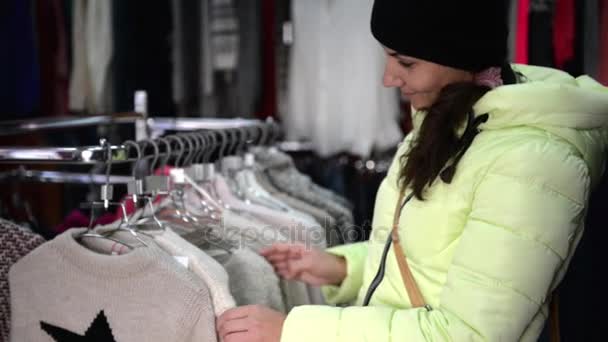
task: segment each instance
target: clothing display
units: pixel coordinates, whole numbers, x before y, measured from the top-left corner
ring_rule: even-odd
[[[562,68],[565,66],[566,62],[573,58],[575,53],[576,25],[576,15],[575,0],[556,0],[556,4],[554,20],[554,27],[553,42],[555,49],[555,62],[557,67]]]
[[[238,305],[245,305],[262,304],[281,312],[287,312],[279,284],[279,280],[275,274],[272,268],[262,257],[250,250],[245,248],[229,253],[221,250],[213,251],[208,251],[226,270],[231,277],[230,287],[237,301]]]
[[[584,51],[588,51],[584,55],[584,73],[594,78],[597,78],[599,73],[598,68],[600,60],[600,55],[599,51],[601,30],[600,32],[600,17],[598,13],[600,10],[600,2],[597,0],[586,0],[584,3],[584,31],[583,35],[584,43],[583,41]]]
[[[66,114],[68,110],[69,67],[68,62],[68,39],[63,10],[63,2],[60,0],[50,0],[37,3],[37,14],[38,42],[40,46],[39,53],[41,62],[40,67],[41,96],[40,111],[46,116],[57,116]]]
[[[600,43],[599,52],[600,56],[599,61],[600,61],[599,70],[599,81],[604,85],[608,86],[608,0],[602,0],[600,3]]]
[[[327,242],[331,245],[357,241],[357,232],[353,222],[352,211],[335,201],[331,198],[325,197],[326,193],[319,193],[318,189],[310,179],[310,178],[299,173],[295,168],[292,161],[289,156],[276,150],[271,151],[258,149],[254,151],[256,158],[262,166],[270,181],[273,185],[285,193],[297,198],[305,201],[310,204],[323,208],[333,216],[339,231],[339,237],[330,236]]]
[[[72,44],[74,53],[69,92],[69,108],[76,111],[87,111],[91,113],[98,113],[107,112],[112,106],[110,98],[112,94],[110,70],[113,54],[112,9],[113,1],[94,1],[85,0],[73,2],[73,31]]]
[[[216,341],[215,317],[209,291],[205,284],[158,247],[152,244],[129,251],[121,255],[111,255],[114,244],[110,240],[87,239],[80,243],[74,238],[84,230],[73,229],[62,234],[38,248],[19,261],[11,268],[9,276],[12,308],[11,341],[47,341],[49,336],[58,341],[81,336],[91,340],[118,341]]]
[[[524,75],[527,82],[498,88],[487,93],[474,106],[475,115],[489,114],[489,120],[480,126],[481,131],[462,158],[451,184],[438,181],[428,188],[424,203],[414,198],[404,209],[399,225],[402,246],[407,253],[409,266],[425,300],[433,309],[412,308],[393,252],[388,255],[385,276],[371,300],[370,307],[334,307],[302,306],[291,311],[283,327],[282,339],[286,341],[443,340],[481,340],[536,341],[548,316],[549,295],[562,280],[584,228],[584,219],[590,191],[597,185],[603,172],[608,142],[606,131],[608,98],[605,88],[588,77],[574,78],[563,72],[546,68],[516,65],[514,69]],[[392,222],[399,189],[397,182],[400,156],[407,152],[415,134],[410,134],[404,141],[378,193],[371,241],[333,248],[329,252],[346,257],[347,275],[340,287],[323,287],[328,303],[352,303],[360,305],[377,270]],[[416,113],[414,133],[419,129],[423,113]],[[428,239],[429,228],[433,230],[435,239]]]
[[[224,268],[228,275],[230,291],[238,306],[245,305],[262,304],[282,312],[287,312],[283,295],[286,284],[277,277],[272,268],[266,260],[248,247],[238,248],[238,240],[230,241],[230,237],[223,237],[209,238],[208,232],[196,231],[180,235],[185,239],[202,250],[217,261]]]
[[[593,263],[605,226],[605,200],[608,195],[608,0],[371,0],[1,0],[0,5],[0,97],[4,104],[0,117],[0,183],[5,184],[0,201],[0,342],[132,341],[219,342],[226,340],[255,340],[258,326],[271,342],[506,341],[598,340],[593,329],[601,325],[601,304],[581,313],[603,290]],[[453,121],[441,121],[445,110],[464,116],[448,115]]]
[[[519,17],[518,16],[518,9],[519,1],[512,0],[508,2],[510,6],[509,19],[509,36],[508,40],[509,52],[509,56],[508,61],[512,62],[516,61],[518,42],[518,37],[516,29]]]
[[[169,228],[166,228],[163,233],[155,236],[154,238],[161,248],[168,252],[175,257],[187,257],[188,270],[189,269],[206,283],[209,289],[216,317],[218,317],[227,310],[236,306],[235,302],[228,287],[229,282],[228,275],[224,269],[208,255],[185,240],[178,235]]]
[[[288,111],[283,119],[288,140],[306,139],[312,143],[316,152],[323,156],[328,156],[341,152],[347,152],[366,157],[375,149],[385,149],[393,146],[403,137],[396,124],[399,111],[399,98],[396,90],[383,88],[378,82],[382,79],[385,52],[369,34],[369,18],[373,2],[365,0],[293,0],[292,4],[294,40],[290,53],[288,91]]]
[[[529,64],[534,65],[550,67],[554,67],[553,36],[553,20],[555,1],[551,0],[537,0],[530,3],[529,26],[529,40],[528,44],[529,60]]]
[[[8,341],[10,329],[11,311],[10,304],[9,271],[10,267],[19,260],[46,241],[42,237],[29,231],[6,220],[0,219],[0,341]]]
[[[2,42],[2,54],[0,54],[0,73],[2,77],[0,84],[0,101],[2,101],[4,113],[10,118],[17,119],[31,116],[40,107],[40,69],[36,43],[35,28],[32,24],[35,20],[33,16],[35,12],[32,1],[11,0],[3,2],[0,6],[0,38]]]
[[[210,182],[219,195],[218,199],[230,208],[222,211],[221,223],[212,224],[207,227],[216,230],[215,236],[222,235],[222,231],[233,238],[238,237],[238,246],[244,245],[256,251],[266,248],[277,242],[297,242],[320,249],[326,249],[326,233],[323,227],[317,222],[307,222],[300,218],[305,215],[294,211],[290,214],[274,209],[254,204],[256,198],[250,197],[248,203],[244,202],[231,192],[231,187],[227,184],[227,179],[220,175],[216,175]],[[321,304],[325,303],[318,288],[313,288],[294,281],[281,281],[281,287],[285,303],[284,306],[289,310],[296,306],[308,304]],[[191,212],[203,217],[204,215],[200,210],[200,199],[198,204],[193,190],[185,194],[186,199],[186,208]],[[237,174],[248,170],[240,170]]]
[[[176,107],[172,98],[173,91],[171,59],[172,55],[171,32],[173,25],[170,0],[159,0],[155,1],[137,0],[126,1],[112,0],[112,27],[113,55],[112,66],[113,112],[129,112],[134,110],[134,93],[139,90],[146,90],[148,97],[147,112],[157,116],[176,116]],[[197,71],[189,70],[190,74]]]
[[[530,0],[512,0],[518,2],[517,9],[517,14],[516,41],[516,51],[514,63],[527,64],[529,61],[529,56],[528,52],[529,44],[529,22],[528,18],[530,10]]]

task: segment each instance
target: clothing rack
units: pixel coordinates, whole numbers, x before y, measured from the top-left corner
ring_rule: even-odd
[[[169,131],[180,132],[202,130],[213,130],[230,129],[250,127],[261,124],[263,121],[252,119],[241,119],[243,118],[229,119],[203,118],[164,118],[149,118],[147,121],[147,125],[151,132],[151,138],[157,138]]]
[[[21,182],[28,182],[26,181],[45,183],[72,184],[91,184],[102,185],[107,183],[112,184],[127,184],[134,178],[130,176],[121,176],[111,175],[107,179],[105,175],[67,172],[29,170],[22,168],[17,169],[4,172],[0,172],[0,182],[4,182],[13,180],[17,180]]]
[[[111,157],[112,163],[135,162],[135,158],[129,155],[129,149],[122,144],[109,146],[51,147],[0,147],[0,163],[80,164],[84,165],[105,163],[109,160],[108,149],[112,153]],[[257,120],[233,119],[186,119],[152,118],[148,120],[155,139],[170,131],[181,132],[190,132],[212,130],[231,130],[252,127],[265,127],[268,133],[278,128],[272,120],[265,122]],[[44,120],[34,120],[6,123],[4,128],[12,127],[15,131],[24,132],[33,132],[44,129],[76,127],[96,123],[107,122],[111,117],[96,117],[88,121],[84,119],[68,120],[55,124]],[[242,143],[240,136],[224,137],[226,144]],[[138,120],[141,116],[128,116],[121,119],[128,120]],[[140,158],[146,158],[152,155],[145,156],[143,154]],[[272,132],[271,136],[275,137],[276,132]],[[3,124],[0,124],[0,132],[3,128]]]
[[[143,114],[131,112],[125,113],[118,113],[106,115],[86,116],[68,116],[52,118],[41,118],[26,120],[4,121],[0,123],[0,136],[6,136],[33,133],[38,131],[56,129],[67,129],[93,126],[119,124],[134,123],[138,120],[143,118]]]
[[[107,152],[108,148],[101,146],[86,146],[82,147],[0,147],[0,163],[25,163],[78,164],[97,164],[108,160]],[[111,146],[112,156],[112,162],[128,162],[127,152],[124,146]]]

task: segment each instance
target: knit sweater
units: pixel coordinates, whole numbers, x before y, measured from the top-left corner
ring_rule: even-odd
[[[10,267],[19,260],[37,247],[46,241],[40,236],[30,232],[15,224],[6,220],[0,219],[0,341],[8,341],[10,326],[10,319],[11,315],[10,308],[10,296],[8,276]]]
[[[217,317],[229,309],[235,307],[236,303],[230,292],[229,285],[229,277],[226,271],[220,264],[207,254],[178,235],[169,228],[166,228],[162,234],[155,235],[154,239],[159,245],[163,249],[172,256],[186,257],[188,269],[204,281],[209,289],[213,304],[214,312]]]
[[[268,150],[260,148],[251,149],[255,155],[256,160],[262,165],[267,176],[270,181],[277,189],[317,207],[322,208],[331,214],[337,222],[338,227],[341,232],[341,239],[345,242],[353,242],[357,240],[357,232],[353,223],[354,222],[352,212],[349,208],[346,208],[337,201],[329,197],[328,192],[323,190],[311,181],[310,177],[301,174],[295,167],[292,159],[287,155],[276,150]]]
[[[265,173],[259,172],[256,179],[260,185],[274,197],[282,201],[294,209],[304,212],[314,217],[317,222],[321,224],[325,231],[327,246],[330,247],[340,244],[341,240],[341,234],[337,226],[336,221],[328,212],[299,199],[291,196],[277,189],[270,181]]]
[[[264,305],[281,312],[287,312],[284,304],[279,285],[279,280],[271,266],[259,255],[247,248],[242,248],[229,253],[223,250],[209,250],[208,253],[216,259],[226,270],[230,277],[230,288],[238,305],[248,305],[259,304]]]
[[[290,241],[282,232],[241,212],[237,214],[232,210],[224,210],[221,223],[217,225],[208,224],[200,229],[186,229],[175,227],[179,234],[188,241],[203,250],[218,249],[230,250],[244,247],[258,253],[262,249],[270,246],[274,243]],[[295,306],[310,304],[322,304],[324,301],[319,289],[309,290],[305,283],[280,279],[280,286],[285,307],[288,312]],[[257,296],[246,293],[240,297],[245,300],[239,301],[239,293],[231,292],[239,305],[260,303],[259,300],[250,301],[251,296]],[[269,272],[273,272],[273,279],[277,278],[270,266],[261,256],[257,255],[248,262],[251,264],[259,262],[261,267],[270,268]],[[247,263],[243,262],[240,266],[248,272]],[[190,212],[197,214],[197,208],[191,207]],[[255,287],[250,287],[248,291],[256,291]],[[312,233],[308,240],[314,241]],[[232,286],[233,278],[229,271]],[[237,292],[246,289],[238,288]],[[187,205],[191,202],[186,200]]]
[[[11,326],[11,342],[29,341],[40,342],[75,340],[124,342],[137,341],[163,342],[168,341],[216,341],[215,320],[208,288],[201,281],[154,244],[149,243],[147,247],[138,247],[121,255],[109,255],[114,243],[108,240],[90,238],[77,242],[74,236],[84,231],[80,229],[69,230],[41,246],[14,265],[10,271],[11,304],[13,309],[13,318]]]

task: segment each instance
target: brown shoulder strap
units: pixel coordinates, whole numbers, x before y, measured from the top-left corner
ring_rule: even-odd
[[[405,197],[405,192],[401,191],[395,211],[392,230],[393,249],[398,263],[403,282],[405,286],[411,303],[413,307],[425,307],[426,304],[417,284],[410,269],[403,249],[400,243],[398,228],[399,219],[402,211],[402,203]]]
[[[561,342],[561,335],[559,317],[559,297],[556,289],[552,297],[550,308],[550,316],[549,321],[550,327],[549,336],[551,342]]]

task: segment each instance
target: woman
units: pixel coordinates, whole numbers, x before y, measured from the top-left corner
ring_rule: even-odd
[[[262,252],[281,276],[320,286],[330,304],[355,304],[348,307],[301,306],[292,310],[287,317],[259,306],[233,309],[218,319],[218,331],[224,341],[350,341],[536,341],[546,321],[552,291],[559,284],[583,232],[588,196],[602,175],[608,142],[608,90],[588,77],[575,78],[554,69],[507,64],[507,6],[501,1],[476,0],[454,1],[406,0],[375,0],[371,31],[387,52],[384,86],[399,88],[415,108],[413,132],[405,138],[377,195],[371,241],[333,248],[324,253],[294,245],[279,245]],[[374,279],[381,265],[385,265],[384,276]],[[396,235],[391,234],[393,222],[397,223]]]

